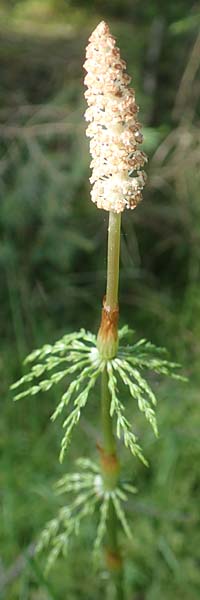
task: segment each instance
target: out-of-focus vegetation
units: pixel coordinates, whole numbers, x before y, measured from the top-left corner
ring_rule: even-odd
[[[1,355],[0,359],[1,415],[0,433],[1,459],[0,597],[4,600],[101,599],[106,575],[102,567],[99,579],[92,568],[91,555],[93,528],[90,522],[72,547],[67,561],[60,561],[47,581],[43,571],[43,564],[34,557],[34,543],[38,532],[53,514],[58,502],[53,490],[54,482],[82,452],[95,457],[97,400],[91,404],[62,467],[58,463],[60,433],[58,424],[51,425],[48,420],[55,402],[53,393],[14,405],[8,393],[9,384],[21,373],[21,361],[32,348],[82,326],[97,330],[105,281],[105,252],[107,217],[89,202],[89,157],[83,115],[85,109],[82,66],[86,39],[101,18],[108,19],[128,66],[141,108],[140,119],[145,125],[145,149],[149,156],[149,180],[143,203],[134,213],[124,215],[123,221],[120,294],[122,324],[127,321],[138,333],[168,347],[174,359],[182,362],[190,380],[187,386],[173,383],[161,385],[158,412],[161,436],[157,442],[139,417],[136,424],[151,463],[147,470],[124,454],[125,467],[138,487],[137,498],[128,506],[133,535],[133,543],[123,541],[128,558],[125,576],[128,600],[198,600],[200,591],[199,512],[199,432],[200,422],[199,399],[200,317],[200,202],[199,80],[200,46],[198,5],[184,0],[166,2],[130,0],[76,0],[0,0],[0,173]],[[130,407],[130,417],[135,420],[134,407]]]

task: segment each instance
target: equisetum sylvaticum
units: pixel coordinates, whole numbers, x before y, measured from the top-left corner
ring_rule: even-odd
[[[134,90],[129,87],[131,79],[126,72],[126,65],[106,22],[101,22],[92,33],[87,47],[84,67],[86,71],[85,84],[87,88],[85,95],[88,105],[85,116],[88,122],[87,135],[90,139],[90,150],[92,157],[91,198],[98,208],[108,212],[107,286],[102,309],[101,322],[97,336],[83,328],[77,332],[67,334],[53,344],[45,344],[42,348],[34,350],[24,361],[29,370],[17,383],[12,384],[16,400],[33,395],[40,395],[63,380],[63,392],[51,416],[52,422],[62,415],[63,436],[61,441],[60,460],[64,459],[74,428],[78,423],[90,397],[96,404],[96,424],[100,439],[97,448],[90,448],[96,456],[95,462],[88,457],[81,457],[77,462],[76,471],[68,473],[56,484],[57,492],[64,495],[63,506],[55,517],[46,526],[39,539],[38,551],[49,548],[47,563],[48,570],[61,552],[66,556],[73,542],[73,535],[77,535],[83,520],[93,518],[97,525],[94,543],[94,564],[99,564],[100,551],[103,547],[105,565],[109,573],[114,597],[122,600],[124,596],[123,571],[125,558],[120,549],[121,529],[131,542],[133,535],[131,524],[126,515],[126,505],[128,497],[136,492],[133,481],[123,480],[123,466],[120,462],[117,440],[121,440],[132,456],[147,465],[141,446],[131,422],[127,418],[125,400],[132,403],[132,412],[141,411],[157,436],[156,405],[155,394],[148,381],[148,372],[184,379],[177,372],[179,365],[167,360],[165,348],[158,348],[145,338],[133,342],[133,332],[128,326],[118,329],[119,310],[118,297],[121,216],[124,210],[136,208],[141,199],[146,177],[143,168],[148,159],[140,147],[142,139]],[[101,385],[97,385],[97,395],[92,393],[100,379]]]

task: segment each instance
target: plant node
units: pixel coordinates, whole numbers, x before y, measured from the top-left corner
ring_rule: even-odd
[[[116,553],[108,549],[106,549],[105,554],[107,567],[109,571],[112,571],[113,573],[117,573],[121,571],[122,567],[122,559],[120,554],[118,553]]]
[[[100,456],[100,461],[102,476],[104,481],[104,485],[106,490],[113,490],[117,485],[119,479],[120,469],[120,464],[117,456],[115,452],[111,453],[107,453],[103,448],[98,445],[98,448]]]
[[[103,360],[109,360],[115,357],[117,353],[118,347],[118,326],[119,310],[118,305],[113,309],[108,305],[106,303],[106,297],[104,297],[103,302],[102,314],[100,328],[97,337],[97,346],[100,355]]]

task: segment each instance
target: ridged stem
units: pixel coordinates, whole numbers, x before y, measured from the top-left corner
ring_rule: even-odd
[[[111,310],[115,308],[118,304],[118,298],[119,276],[119,266],[120,244],[121,215],[121,213],[110,212],[109,215],[108,238],[108,244],[107,267],[107,276],[106,299],[106,305],[110,307]]]
[[[118,344],[118,296],[119,274],[120,236],[121,215],[111,212],[109,214],[108,241],[107,276],[107,285],[101,324],[98,335],[97,344],[102,358],[108,360],[116,355]],[[113,430],[113,424],[110,409],[111,399],[108,384],[108,375],[106,366],[102,374],[101,391],[101,414],[102,426],[103,446],[100,450],[101,468],[105,488],[108,492],[114,490],[118,483],[120,467],[116,449],[116,442]],[[106,553],[107,566],[115,585],[116,595],[116,600],[124,600],[123,587],[123,576],[122,562],[118,539],[118,521],[112,501],[110,500],[107,528]]]
[[[110,395],[108,387],[108,379],[107,370],[106,367],[102,374],[101,387],[101,395],[102,399],[101,410],[102,420],[103,442],[103,446],[105,454],[111,454],[116,453],[116,445],[115,438],[113,432],[112,420],[110,416]]]
[[[111,400],[108,385],[108,376],[106,367],[102,374],[102,387],[101,406],[102,420],[103,448],[100,452],[101,456],[101,469],[104,482],[104,488],[108,491],[112,491],[117,486],[120,469],[119,461],[116,450],[116,441],[114,436],[112,419],[110,415],[110,406]],[[118,539],[118,522],[112,500],[110,500],[107,524],[107,536],[105,553],[107,566],[108,569],[115,585],[116,600],[124,600],[123,587],[123,572],[122,561]]]

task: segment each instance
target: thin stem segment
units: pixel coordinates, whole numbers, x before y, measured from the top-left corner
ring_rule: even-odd
[[[113,423],[110,414],[110,409],[111,399],[108,384],[108,377],[107,370],[106,367],[102,374],[101,403],[102,424],[103,442],[103,448],[100,449],[101,465],[102,476],[104,481],[104,487],[107,492],[112,491],[117,486],[120,468],[116,450],[116,442],[113,430]],[[123,587],[123,579],[122,560],[118,540],[118,522],[115,510],[111,499],[110,497],[107,527],[106,556],[107,567],[115,584],[116,600],[124,600]]]
[[[118,345],[118,298],[119,276],[120,235],[121,214],[110,212],[109,215],[108,238],[107,278],[106,295],[103,302],[102,317],[101,323],[97,338],[97,346],[102,359],[108,360],[116,356]]]
[[[102,374],[101,383],[101,396],[102,400],[101,407],[102,420],[103,442],[104,453],[111,455],[116,452],[116,445],[115,438],[113,432],[112,420],[110,416],[110,403],[111,403],[109,390],[108,387],[108,378],[107,369],[105,368]]]
[[[106,305],[110,307],[110,311],[111,310],[115,309],[118,304],[118,297],[119,275],[119,266],[120,244],[121,215],[121,213],[110,212],[109,215],[108,238],[108,248],[107,271],[107,277],[106,300]]]

